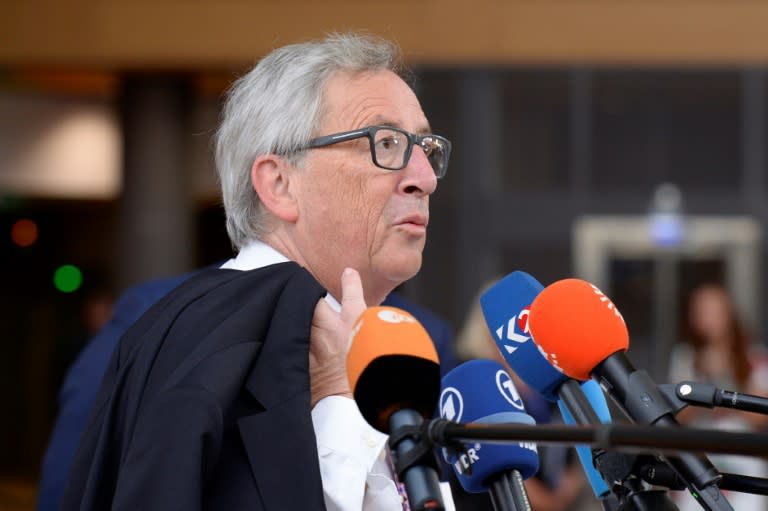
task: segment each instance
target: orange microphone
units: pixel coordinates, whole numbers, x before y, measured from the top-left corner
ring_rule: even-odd
[[[379,430],[390,435],[389,442],[397,476],[404,483],[410,508],[415,511],[444,511],[437,470],[437,463],[431,446],[419,432],[425,419],[433,417],[440,391],[440,378],[438,357],[433,343],[423,326],[409,313],[399,308],[380,306],[368,308],[358,319],[353,330],[350,349],[347,356],[347,373],[356,403],[366,421]]]
[[[392,413],[404,408],[416,410],[425,420],[433,416],[440,393],[439,361],[434,344],[423,326],[409,312],[393,307],[379,306],[366,309],[354,325],[350,349],[347,356],[347,371],[351,390],[365,420],[384,433],[389,433],[389,421]]]
[[[629,418],[638,423],[658,426],[673,427],[680,426],[675,417],[676,410],[645,371],[635,369],[625,353],[629,345],[627,328],[621,315],[615,306],[596,286],[579,279],[565,279],[552,284],[540,292],[531,305],[528,324],[532,338],[552,365],[572,378],[583,380],[595,377]],[[718,484],[723,477],[705,456],[682,453],[675,457],[668,457],[667,461],[686,483],[691,493],[705,510],[733,510],[726,498],[720,493]]]
[[[612,354],[621,351],[627,351],[629,344],[629,336],[624,320],[612,302],[595,286],[585,281],[577,279],[566,279],[554,283],[543,290],[534,300],[530,309],[529,328],[537,345],[552,365],[569,377],[583,381],[588,380],[593,369]]]

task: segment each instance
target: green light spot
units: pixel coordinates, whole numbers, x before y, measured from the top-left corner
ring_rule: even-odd
[[[56,269],[53,280],[56,289],[64,293],[70,293],[79,289],[82,284],[82,273],[75,265],[63,265]]]

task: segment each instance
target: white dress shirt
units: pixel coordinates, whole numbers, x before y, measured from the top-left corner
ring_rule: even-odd
[[[330,396],[320,400],[311,411],[316,440],[325,502],[328,511],[402,511],[403,505],[386,456],[387,436],[370,426],[362,416],[355,402],[351,399],[339,396]],[[257,240],[242,248],[237,256],[222,265],[224,269],[250,270],[289,261],[286,257],[273,248]],[[455,509],[447,483],[440,483],[446,511]],[[324,297],[334,310],[340,311],[340,303],[329,294]]]

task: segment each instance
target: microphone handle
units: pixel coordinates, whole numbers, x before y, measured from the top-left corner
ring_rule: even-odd
[[[687,403],[709,407],[716,407],[729,408],[738,410],[763,414],[768,414],[768,398],[718,388],[711,384],[688,381],[683,381],[675,386],[675,393],[677,397]]]
[[[495,511],[530,511],[531,507],[523,481],[522,477],[519,471],[514,469],[505,472],[495,478],[489,487],[490,497]]]
[[[759,495],[768,495],[768,479],[738,474],[726,473],[722,473],[723,479],[720,487],[723,489]]]
[[[768,399],[758,396],[731,391],[717,388],[716,390],[714,404],[717,406],[731,408],[739,410],[764,414],[768,414]]]
[[[573,418],[576,424],[583,425],[601,425],[602,421],[592,407],[581,386],[576,380],[568,379],[560,385],[557,391],[559,397]]]
[[[581,386],[576,380],[568,379],[558,387],[557,392],[563,406],[573,420],[574,423],[580,425],[601,425],[602,422],[586,396]],[[618,500],[607,485],[606,488],[608,493],[597,497],[604,511],[617,511],[619,504]],[[600,448],[591,448],[586,450],[590,455],[586,461],[582,460],[585,466],[584,470],[587,471],[587,464],[591,464],[593,468],[601,478],[604,478],[603,474],[596,470],[594,463],[595,459],[605,454],[605,450]],[[579,450],[577,445],[577,454],[581,457],[583,450]],[[587,472],[588,479],[591,475]]]
[[[405,468],[402,477],[410,507],[414,511],[428,510],[433,511],[445,511],[437,471],[432,466],[416,463]],[[423,419],[419,413],[411,409],[401,409],[391,415],[389,421],[391,435],[390,440],[390,445],[397,459],[408,458],[421,447],[413,437],[409,435],[402,437],[395,445],[391,445],[395,433],[402,427],[421,426]]]

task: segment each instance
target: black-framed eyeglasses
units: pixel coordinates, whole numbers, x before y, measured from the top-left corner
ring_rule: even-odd
[[[401,170],[407,165],[410,159],[414,145],[418,145],[424,152],[438,180],[445,176],[452,147],[450,141],[441,136],[432,134],[418,135],[413,134],[399,128],[388,126],[371,126],[365,128],[318,137],[309,141],[307,148],[318,148],[364,137],[368,137],[372,161],[378,167],[389,170]]]

